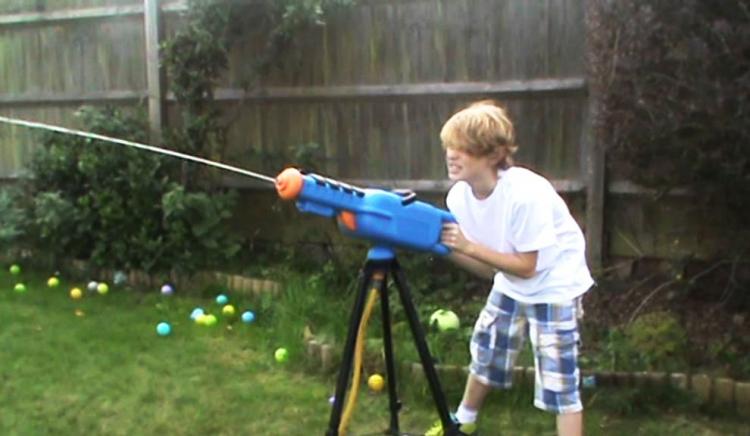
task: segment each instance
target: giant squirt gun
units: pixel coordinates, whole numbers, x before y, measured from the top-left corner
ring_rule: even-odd
[[[340,230],[348,236],[367,240],[379,246],[410,249],[444,255],[450,250],[440,242],[440,234],[443,223],[456,221],[449,212],[418,200],[413,192],[398,192],[379,189],[363,189],[314,174],[304,174],[292,167],[280,172],[276,179],[277,192],[282,199],[295,200],[299,210],[327,217],[336,217]]]
[[[388,291],[388,275],[390,274],[397,288],[444,431],[447,436],[460,435],[457,425],[451,418],[409,289],[405,276],[396,259],[394,250],[399,248],[445,255],[451,251],[440,240],[442,225],[456,220],[449,212],[417,200],[414,193],[361,188],[315,174],[307,174],[291,168],[282,171],[276,178],[176,151],[102,135],[48,124],[0,116],[0,122],[68,134],[122,145],[207,165],[274,184],[278,194],[283,200],[296,200],[298,210],[327,217],[336,217],[341,231],[346,235],[371,242],[374,246],[368,252],[351,316],[327,432],[327,436],[344,435],[355,403],[361,374],[364,334],[370,314],[379,296],[382,311],[383,343],[391,421],[386,434],[401,435],[397,416],[401,406],[396,393],[396,374],[393,358]],[[345,397],[347,401],[345,412],[343,401]],[[348,385],[351,391],[346,395]]]

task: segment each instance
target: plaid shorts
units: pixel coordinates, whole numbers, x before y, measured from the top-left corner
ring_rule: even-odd
[[[472,360],[470,367],[471,374],[485,385],[501,388],[511,387],[514,363],[523,346],[526,335],[530,337],[535,358],[535,394],[534,405],[538,408],[555,413],[574,413],[583,409],[580,399],[579,384],[580,375],[577,361],[579,337],[577,318],[582,314],[579,298],[561,304],[527,304],[521,303],[501,293],[493,291],[490,296],[475,325],[470,345]]]

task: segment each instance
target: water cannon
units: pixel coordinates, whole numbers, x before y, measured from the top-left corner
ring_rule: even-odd
[[[361,188],[315,174],[302,172],[294,168],[286,168],[276,178],[276,187],[278,195],[284,200],[296,200],[297,207],[301,212],[312,213],[326,217],[336,217],[339,228],[345,235],[370,241],[379,246],[407,249],[445,255],[451,250],[440,242],[441,229],[445,222],[455,222],[455,218],[447,211],[416,199],[416,194],[410,191],[392,191]]]

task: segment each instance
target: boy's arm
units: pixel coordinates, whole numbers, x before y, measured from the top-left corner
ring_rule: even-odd
[[[497,270],[489,265],[466,255],[453,251],[447,257],[448,259],[477,276],[481,278],[492,280],[494,277]]]
[[[485,264],[489,268],[495,268],[504,272],[523,278],[532,278],[536,272],[536,268],[538,255],[537,251],[518,253],[501,253],[479,244],[467,240],[459,228],[458,224],[452,223],[448,223],[444,225],[441,237],[441,242],[453,250],[453,252],[464,256],[481,264]]]

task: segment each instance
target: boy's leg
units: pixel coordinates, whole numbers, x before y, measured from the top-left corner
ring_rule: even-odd
[[[556,420],[558,436],[579,436],[583,435],[583,412],[576,412],[572,413],[558,414]]]
[[[461,404],[471,409],[476,410],[480,409],[488,393],[491,391],[492,387],[483,383],[471,374],[468,375],[465,390]]]
[[[519,303],[509,297],[493,292],[490,297],[488,303],[482,311],[475,325],[470,347],[472,360],[463,398],[457,413],[458,420],[462,422],[474,421],[461,418],[466,416],[476,418],[476,413],[480,410],[487,395],[493,387],[500,388],[510,388],[512,381],[512,370],[518,354],[523,345],[526,328],[526,321]]]
[[[536,371],[535,384],[535,407],[557,414],[557,427],[559,436],[583,435],[582,416],[582,407],[579,390],[578,347],[579,336],[577,320],[577,308],[576,301],[561,304],[537,304],[529,306],[530,336],[533,344]]]

